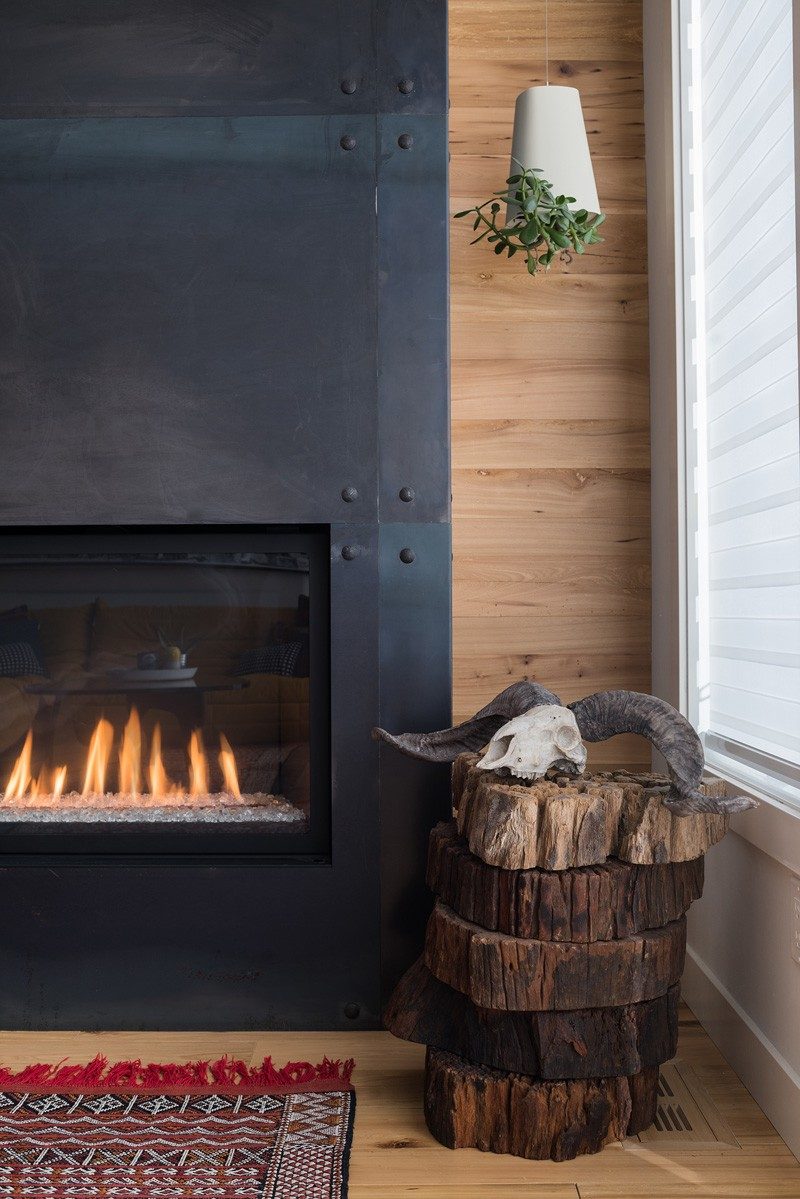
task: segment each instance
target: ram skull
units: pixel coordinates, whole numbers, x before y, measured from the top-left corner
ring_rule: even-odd
[[[748,795],[709,796],[700,790],[704,769],[704,752],[699,736],[685,717],[663,699],[622,689],[591,694],[568,705],[581,739],[593,743],[606,740],[620,734],[631,733],[645,737],[664,758],[669,772],[670,788],[661,801],[674,815],[685,816],[700,813],[732,814],[756,806],[758,802]],[[506,688],[473,716],[453,727],[425,733],[392,734],[381,728],[373,729],[373,736],[414,758],[432,762],[453,762],[462,753],[479,751],[490,741],[508,735],[521,721],[527,725],[536,711],[549,707],[564,713],[557,695],[535,682],[522,680]],[[491,759],[487,753],[482,764],[485,769],[495,769],[508,752],[493,750]],[[556,765],[572,760],[563,752]],[[581,766],[586,757],[580,754]]]
[[[582,773],[586,763],[586,752],[573,712],[559,705],[546,704],[535,707],[505,724],[494,734],[483,757],[477,764],[481,770],[504,772],[527,782],[543,778],[552,765],[576,774]]]

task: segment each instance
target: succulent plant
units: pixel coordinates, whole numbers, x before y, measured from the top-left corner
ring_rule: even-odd
[[[158,627],[156,631],[160,644],[165,650],[178,649],[180,654],[186,654],[204,639],[199,636],[187,639],[185,636],[185,630],[183,626],[174,637],[169,633]]]
[[[597,230],[605,218],[604,214],[591,214],[584,209],[573,211],[569,206],[575,203],[574,197],[554,194],[552,184],[543,178],[539,168],[530,168],[507,178],[507,188],[479,205],[455,214],[456,218],[474,216],[473,231],[485,227],[471,244],[484,240],[493,245],[495,254],[506,252],[511,259],[518,251],[524,253],[528,274],[535,275],[541,268],[548,269],[556,255],[564,250],[582,254],[587,246],[602,242]],[[507,224],[497,223],[503,205],[508,205]]]

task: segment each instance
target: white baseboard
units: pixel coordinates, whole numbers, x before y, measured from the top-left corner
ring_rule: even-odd
[[[682,986],[683,998],[796,1157],[800,1158],[800,1076],[765,1036],[746,1012],[692,948],[688,947]]]

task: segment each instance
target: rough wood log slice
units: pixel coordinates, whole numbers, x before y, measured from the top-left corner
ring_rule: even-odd
[[[584,942],[622,938],[647,929],[659,927],[681,917],[703,892],[704,858],[682,862],[643,866],[612,859],[598,865],[553,872],[537,869],[513,871],[490,866],[470,852],[467,842],[458,835],[454,822],[437,824],[430,835],[427,878],[429,888],[459,916],[484,928],[518,937],[570,942]]]
[[[396,1036],[455,1054],[470,1062],[509,1072],[555,1080],[633,1075],[671,1059],[677,1051],[679,986],[673,985],[664,995],[645,1002],[625,1006],[574,1011],[504,1012],[477,1007],[464,995],[436,979],[420,958],[403,976],[390,999],[384,1017],[385,1027]]]
[[[651,999],[664,994],[680,979],[684,964],[686,933],[685,916],[659,929],[649,930],[623,939],[582,943],[567,943],[517,938],[486,930],[466,921],[438,901],[428,921],[424,962],[439,980],[468,996],[479,1007],[507,1011],[576,1010],[585,1008],[616,1007]]]
[[[729,823],[727,815],[701,813],[677,817],[660,802],[669,785],[666,777],[610,772],[573,779],[563,776],[526,785],[476,769],[477,755],[461,755],[453,767],[453,799],[458,829],[474,854],[489,864],[511,870],[538,868],[558,870],[601,863],[613,856],[631,863],[646,864],[686,861],[700,857],[725,834]],[[710,779],[699,787],[705,794],[725,794],[725,783]]]
[[[658,1084],[658,1067],[650,1068],[634,1082],[624,1077],[563,1081],[541,1081],[517,1074],[509,1074],[470,1064],[457,1056],[429,1048],[425,1073],[425,1117],[429,1130],[438,1141],[451,1148],[473,1147],[481,1150],[509,1154],[532,1159],[561,1161],[599,1151],[605,1144],[643,1130],[654,1119]]]

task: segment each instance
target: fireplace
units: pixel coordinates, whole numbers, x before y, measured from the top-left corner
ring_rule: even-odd
[[[125,852],[264,852],[330,854],[328,547],[323,533],[306,529],[238,530],[225,533],[199,530],[32,532],[0,536],[0,701],[6,714],[0,739],[0,832],[9,848]]]
[[[417,951],[429,907],[422,866],[429,827],[448,807],[447,771],[387,754],[370,739],[371,728],[439,727],[450,723],[450,509],[448,392],[446,3],[442,0],[214,0],[199,6],[176,0],[11,1],[0,10],[0,506],[0,638],[34,658],[0,672],[0,1028],[377,1028],[383,1000]]]

